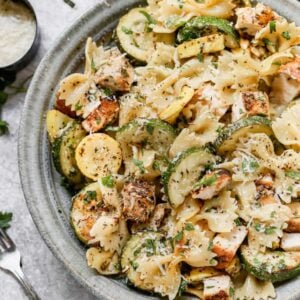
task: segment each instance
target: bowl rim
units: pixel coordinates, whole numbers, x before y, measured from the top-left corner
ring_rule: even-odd
[[[103,1],[103,0],[93,6],[73,22],[56,40],[41,61],[35,73],[27,93],[19,127],[18,150],[18,156],[19,172],[23,193],[29,210],[33,220],[41,236],[49,248],[58,260],[62,262],[69,272],[80,284],[88,289],[93,294],[101,299],[109,300],[114,299],[119,296],[123,299],[154,299],[150,296],[145,296],[130,288],[130,290],[123,285],[117,284],[108,277],[98,276],[102,279],[97,281],[92,279],[88,281],[79,270],[69,263],[66,255],[62,252],[61,245],[57,245],[57,243],[48,231],[44,219],[40,217],[40,212],[35,206],[38,200],[38,191],[41,191],[47,182],[43,182],[41,178],[37,178],[37,182],[33,182],[34,175],[31,174],[32,171],[38,172],[36,168],[38,168],[37,162],[32,161],[30,158],[32,149],[36,154],[36,158],[41,156],[40,149],[33,149],[32,146],[47,147],[49,146],[41,145],[39,137],[34,137],[34,145],[30,145],[28,139],[27,135],[31,125],[35,126],[32,122],[31,110],[33,106],[32,100],[36,92],[41,93],[42,87],[39,86],[39,80],[43,77],[48,65],[54,57],[56,52],[60,50],[60,46],[65,40],[74,35],[74,31],[79,30],[81,25],[89,22],[89,18],[97,11],[109,12],[112,9],[106,4],[123,7],[137,5],[138,0],[128,0],[125,5],[122,0],[113,0]],[[295,0],[286,0],[285,4],[287,11],[295,10],[300,12],[300,4]],[[273,5],[272,0],[264,0],[277,10],[281,4]],[[291,296],[290,300],[300,298],[300,292]],[[51,216],[47,216],[47,220],[51,222]],[[44,116],[36,116],[44,120]],[[287,15],[283,8],[282,14]],[[43,172],[47,168],[43,165]],[[37,193],[32,194],[33,190]],[[119,286],[119,289],[113,289]]]

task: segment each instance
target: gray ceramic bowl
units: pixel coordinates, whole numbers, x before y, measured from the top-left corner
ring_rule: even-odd
[[[60,184],[60,178],[54,169],[51,161],[45,126],[45,112],[52,107],[59,81],[65,76],[79,67],[82,63],[86,38],[91,35],[96,40],[115,27],[118,19],[129,8],[141,2],[136,0],[109,0],[107,5],[100,3],[90,10],[79,19],[58,39],[39,65],[27,94],[20,128],[19,143],[19,163],[21,179],[25,197],[31,213],[40,233],[51,250],[59,258],[74,277],[84,286],[101,299],[155,299],[149,296],[128,288],[122,281],[98,275],[86,266],[85,250],[75,237],[69,224],[70,196]],[[300,4],[295,0],[276,1],[272,0],[263,1],[270,5],[284,16],[299,22]],[[279,286],[277,290],[279,300],[293,300],[300,299],[300,279],[295,279]]]

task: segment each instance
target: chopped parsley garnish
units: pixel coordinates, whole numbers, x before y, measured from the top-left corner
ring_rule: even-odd
[[[199,61],[199,62],[203,62],[204,61],[204,57],[203,53],[200,52],[197,56],[197,57]]]
[[[153,169],[156,170],[160,171],[160,164],[158,160],[154,160],[153,165]]]
[[[134,33],[133,32],[131,29],[130,29],[123,26],[121,27],[123,28],[121,28],[124,33],[129,35]]]
[[[286,176],[293,179],[298,180],[300,181],[300,172],[298,171],[288,170],[290,171],[286,171],[285,174]]]
[[[113,265],[115,270],[117,271],[121,271],[121,264],[122,263],[118,262]]]
[[[275,233],[275,232],[277,228],[278,227],[272,226],[265,226],[259,223],[257,223],[253,226],[257,232],[264,233],[268,235],[270,235],[274,233]]]
[[[269,26],[270,29],[270,33],[276,32],[276,21],[270,21]]]
[[[291,38],[290,33],[287,31],[283,32],[282,31],[282,35],[286,40],[290,40]]]
[[[258,223],[255,223],[257,224],[253,224],[255,225],[253,226],[257,232],[261,232],[262,230],[262,225]]]
[[[101,181],[103,185],[110,188],[114,187],[115,184],[114,179],[112,176],[113,175],[107,175],[109,176],[102,177]]]
[[[75,105],[75,111],[81,110],[82,106],[83,107],[78,101]]]
[[[232,299],[234,296],[234,290],[231,286],[229,289],[229,294]]]
[[[91,201],[96,199],[97,198],[97,194],[96,191],[87,191],[84,198],[84,203],[90,203]]]
[[[146,249],[147,255],[148,256],[154,255],[156,251],[156,249],[155,240],[151,239],[146,239],[144,245]]]
[[[6,229],[10,227],[10,223],[12,219],[13,214],[11,213],[5,212],[1,212],[0,210],[0,229]]]
[[[183,231],[181,231],[177,233],[174,238],[175,242],[180,242],[183,238]]]
[[[238,226],[242,226],[243,225],[240,218],[236,218],[234,221],[237,227]]]
[[[207,250],[211,251],[213,247],[213,240],[210,240]]]
[[[94,60],[92,59],[91,63],[91,67],[92,71],[96,72],[97,70]]]
[[[277,228],[278,227],[272,226],[268,226],[267,228],[266,226],[264,233],[265,231],[265,234],[269,235],[275,233],[275,232]]]
[[[191,231],[195,229],[193,224],[191,223],[187,223],[185,226],[185,230],[190,231]]]
[[[151,32],[152,31],[152,27],[151,29],[150,25],[154,25],[156,24],[156,20],[147,12],[144,10],[140,10],[139,12],[143,15],[144,15],[147,20],[147,24],[148,22],[146,29],[147,32]]]
[[[133,158],[133,162],[136,167],[138,167],[142,175],[143,174],[145,173],[145,168],[143,162],[137,159]]]
[[[103,88],[103,92],[105,95],[105,96],[109,97],[113,95],[113,91],[109,88],[105,87],[107,88]]]
[[[273,44],[269,39],[265,38],[264,37],[263,41],[266,46],[273,46]]]
[[[243,159],[242,164],[242,169],[243,173],[253,173],[259,168],[259,164],[258,164],[257,160],[251,157],[246,157],[248,158]]]
[[[200,181],[195,184],[194,188],[204,187],[208,186],[212,186],[216,181],[217,179],[217,175],[215,174],[211,175],[206,175],[203,177],[202,177]]]
[[[134,270],[136,270],[139,266],[139,264],[135,261],[130,261],[130,263]]]
[[[213,62],[211,63],[214,68],[217,69],[218,69],[218,63],[217,62]]]

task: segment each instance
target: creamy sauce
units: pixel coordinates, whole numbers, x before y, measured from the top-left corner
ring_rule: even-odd
[[[20,3],[9,0],[0,0],[0,67],[8,66],[19,60],[30,48],[34,40],[36,31],[36,25],[34,17],[31,11],[24,5]]]

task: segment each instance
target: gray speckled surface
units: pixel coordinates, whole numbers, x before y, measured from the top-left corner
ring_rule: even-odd
[[[42,300],[46,299],[65,300],[69,299],[78,300],[90,300],[95,299],[71,277],[60,262],[54,257],[41,238],[34,224],[26,206],[21,189],[18,171],[17,156],[17,139],[19,122],[25,94],[20,94],[13,97],[10,97],[3,110],[3,118],[9,122],[10,126],[10,134],[6,136],[0,137],[0,210],[12,211],[14,215],[13,223],[9,233],[15,241],[23,256],[23,269],[40,296]],[[32,63],[19,73],[17,83],[32,74],[37,66],[40,60],[57,36],[66,28],[79,16],[94,4],[99,2],[99,0],[72,0],[76,2],[76,6],[73,10],[61,0],[30,0],[36,11],[41,31],[41,43],[38,55]],[[24,294],[21,288],[12,276],[7,274],[0,270],[0,300],[18,300],[27,299]]]

